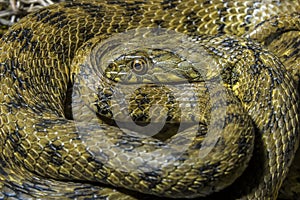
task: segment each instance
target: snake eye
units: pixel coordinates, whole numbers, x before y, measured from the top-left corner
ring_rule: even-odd
[[[140,58],[138,59],[134,59],[132,62],[131,60],[129,64],[130,68],[134,71],[133,72],[139,75],[142,75],[146,73],[148,69],[148,63],[146,59]]]

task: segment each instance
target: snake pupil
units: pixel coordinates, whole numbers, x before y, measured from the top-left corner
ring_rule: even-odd
[[[148,68],[147,67],[147,61],[144,59],[136,59],[132,61],[131,62],[130,67],[132,68],[133,72],[139,75],[142,75],[146,73]]]
[[[135,63],[134,65],[134,69],[137,70],[141,70],[142,69],[142,65],[139,63]]]

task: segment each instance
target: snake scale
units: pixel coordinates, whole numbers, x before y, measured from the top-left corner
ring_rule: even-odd
[[[291,166],[299,141],[298,69],[299,47],[300,5],[299,1],[261,0],[252,1],[202,0],[131,0],[87,1],[83,0],[52,5],[27,16],[10,28],[0,42],[0,199],[150,199],[183,198],[215,199],[227,196],[232,199],[276,199],[284,180],[286,186],[281,193],[295,195],[288,198],[297,198],[295,185],[289,187],[297,170],[296,164]],[[128,109],[123,109],[122,98],[117,97],[122,91],[129,102]],[[166,123],[156,135],[152,133],[161,120]],[[144,128],[148,131],[142,134],[136,131]]]

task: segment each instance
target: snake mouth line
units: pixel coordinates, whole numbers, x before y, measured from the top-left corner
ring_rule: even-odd
[[[175,81],[166,81],[152,82],[148,81],[150,82],[144,81],[146,82],[138,82],[134,83],[128,82],[121,82],[123,81],[117,82],[118,81],[114,82],[123,85],[146,85],[154,87],[155,86],[161,87],[162,86],[168,86],[168,85],[172,86],[184,84],[191,84],[196,83],[194,84],[203,83],[211,82],[208,80],[191,80],[185,79],[187,80]]]

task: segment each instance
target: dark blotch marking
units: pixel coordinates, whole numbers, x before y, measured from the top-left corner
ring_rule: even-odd
[[[22,138],[22,134],[21,136],[20,131],[22,131],[22,130],[17,124],[13,132],[9,133],[7,137],[11,142],[12,146],[14,150],[14,152],[16,152],[20,154],[23,158],[26,158],[27,156],[27,151],[19,144],[21,144],[23,139]]]
[[[14,82],[17,82],[18,86],[18,90],[25,90],[25,88],[29,88],[30,86],[28,79],[23,79],[19,76],[17,75],[21,72],[25,72],[25,70],[22,66],[18,61],[14,59],[9,59],[11,60],[8,60],[3,64],[5,69],[6,75],[4,76],[10,76]]]
[[[24,188],[24,189],[29,191],[33,189],[36,190],[44,192],[46,191],[53,192],[58,192],[54,190],[53,190],[48,186],[47,185],[43,185],[41,184],[39,179],[32,179],[31,182],[25,182],[21,185],[23,186],[22,189]]]
[[[133,116],[132,115],[132,120],[137,123],[140,124],[141,122],[144,126],[148,124],[150,122],[145,122],[149,120],[149,115],[147,114],[138,114]]]
[[[197,34],[197,29],[199,25],[201,22],[201,18],[198,17],[196,12],[192,11],[190,13],[186,14],[185,19],[183,23],[186,25],[187,25],[187,29],[191,35],[196,34]]]
[[[181,1],[173,0],[163,0],[163,2],[161,4],[163,10],[168,10],[176,8],[176,7],[180,2]]]
[[[32,52],[34,52],[34,57],[36,54],[37,53],[41,51],[40,49],[40,46],[38,44],[40,43],[37,41],[31,41],[31,45],[29,50]]]
[[[283,55],[284,59],[288,59],[293,57],[297,55],[299,55],[300,51],[299,45],[300,47],[300,41],[298,37],[296,37],[291,41],[292,45],[292,48],[289,48],[289,50],[294,50],[288,55],[284,55],[284,57]]]
[[[60,140],[58,139],[60,138],[55,138],[44,146],[44,150],[47,154],[49,162],[55,165],[56,166],[60,166],[64,163],[63,158],[60,151],[64,149],[63,144],[59,143],[61,142],[55,143]],[[64,119],[57,119],[53,120],[49,119],[41,119],[41,121],[35,124],[36,130],[40,132],[44,132],[46,133],[53,128],[53,126],[57,125],[62,126],[67,123],[68,123],[68,121]],[[78,140],[79,138],[75,136],[72,140]]]
[[[21,29],[11,30],[9,31],[6,36],[3,37],[2,40],[7,43],[16,42],[20,43],[20,45],[18,49],[19,51],[19,53],[26,53],[26,51],[38,53],[39,51],[40,53],[39,42],[32,39],[34,34],[33,35],[33,30],[29,28],[22,28],[24,29],[19,28]]]
[[[221,42],[223,43],[221,43],[223,47],[232,48],[239,46],[239,44],[237,40],[230,38],[226,38]]]
[[[67,8],[73,8],[77,9],[78,7],[83,10],[92,17],[95,17],[101,20],[101,18],[105,16],[104,12],[103,11],[105,10],[103,6],[99,5],[96,5],[92,3],[82,3],[72,2],[68,4],[65,4],[64,7]]]
[[[37,21],[39,21],[37,22],[41,21],[47,17],[50,13],[50,11],[48,10],[40,10],[42,11],[33,14],[33,16],[35,16]]]
[[[58,12],[51,13],[47,13],[49,14],[41,20],[43,23],[47,23],[51,25],[54,25],[58,23],[67,17],[65,15],[66,13],[62,11],[58,11]]]
[[[144,110],[145,110],[145,104],[147,105],[152,101],[148,98],[148,94],[144,93],[141,93],[138,95],[142,96],[142,99],[135,99],[135,101],[137,104],[139,109]]]
[[[247,153],[251,147],[250,145],[249,147],[249,142],[247,142],[247,138],[245,137],[240,137],[238,143],[238,154],[241,155],[247,155]]]
[[[207,164],[203,166],[198,169],[199,170],[199,174],[204,177],[206,178],[206,182],[208,183],[215,180],[214,175],[218,173],[219,169],[218,167],[219,167],[221,163],[219,162],[212,164]]]
[[[253,63],[250,67],[251,70],[248,71],[254,76],[258,76],[260,75],[262,70],[264,67],[262,62],[260,58],[260,52],[259,52],[254,49],[250,47],[248,49],[252,51],[255,59],[254,64]]]
[[[130,2],[122,0],[111,0],[106,3],[109,5],[118,5],[124,7],[134,5],[138,6],[145,3],[144,1],[138,1]]]
[[[13,42],[18,41],[21,45],[20,49],[20,54],[21,52],[29,50],[29,47],[31,43],[31,40],[33,36],[32,30],[27,28],[22,29],[20,28],[21,29],[11,30],[7,35],[5,39],[4,37],[4,41],[7,42]]]
[[[141,139],[137,137],[133,136],[122,135],[121,137],[120,135],[118,142],[117,141],[116,146],[120,147],[122,150],[130,152],[131,150],[139,147],[142,146],[141,141]]]
[[[115,5],[117,5],[124,9],[123,15],[129,17],[137,16],[142,15],[143,9],[142,10],[141,5],[145,3],[144,1],[135,1],[131,2],[121,1],[111,1],[113,2],[108,1],[108,4]],[[139,22],[141,20],[138,18],[133,18],[137,21],[135,22]]]
[[[68,24],[67,18],[65,13],[62,11],[57,12],[53,13],[52,14],[50,10],[41,10],[41,11],[34,14],[35,17],[37,22],[49,23],[51,25],[55,25],[58,29],[62,28],[66,25]]]
[[[9,174],[7,173],[3,170],[3,169],[7,167],[6,161],[3,161],[3,159],[0,159],[0,174],[4,176],[7,176]]]
[[[226,18],[227,20],[226,16],[228,13],[228,8],[225,7],[223,8],[218,9],[218,11],[219,19],[222,19],[217,21],[219,22],[217,22],[217,23],[219,27],[218,28],[218,33],[220,34],[224,34],[225,32],[224,30],[226,25],[225,24]],[[209,1],[208,1],[209,3],[211,2]]]
[[[211,4],[211,0],[205,0],[207,1],[203,1],[203,5],[210,5]]]
[[[165,21],[161,19],[159,20],[154,20],[154,23],[158,26],[162,26],[163,25]]]
[[[56,166],[61,166],[63,164],[63,160],[62,156],[59,151],[63,149],[63,146],[61,145],[56,145],[52,143],[47,144],[44,148],[44,151],[48,153],[49,157],[48,158],[50,163],[52,163]]]
[[[58,25],[58,27],[61,27],[61,22],[65,19],[66,19],[65,13],[61,11],[59,12],[57,12],[52,15],[53,18],[49,20],[49,24],[52,25]],[[66,22],[62,23],[65,24],[66,24]]]
[[[155,185],[158,185],[161,181],[160,175],[156,172],[155,171],[151,171],[149,172],[143,172],[145,173],[141,175],[141,178],[147,182],[148,184],[149,182],[149,188],[153,188],[157,186]]]
[[[238,114],[230,113],[232,114],[227,114],[225,118],[225,125],[233,123],[235,124],[236,123],[244,123],[239,121],[242,119],[240,115]]]
[[[96,102],[94,103],[96,103],[97,113],[101,115],[112,117],[113,115],[112,111],[110,109],[110,103],[109,103],[112,98],[112,94],[108,94],[103,92],[104,91],[100,91],[97,96],[98,97]]]
[[[17,94],[12,96],[11,101],[6,104],[6,107],[8,111],[8,113],[16,113],[21,108],[30,109],[35,113],[38,115],[42,114],[46,110],[45,106],[41,104],[29,105],[26,103],[22,96]]]

